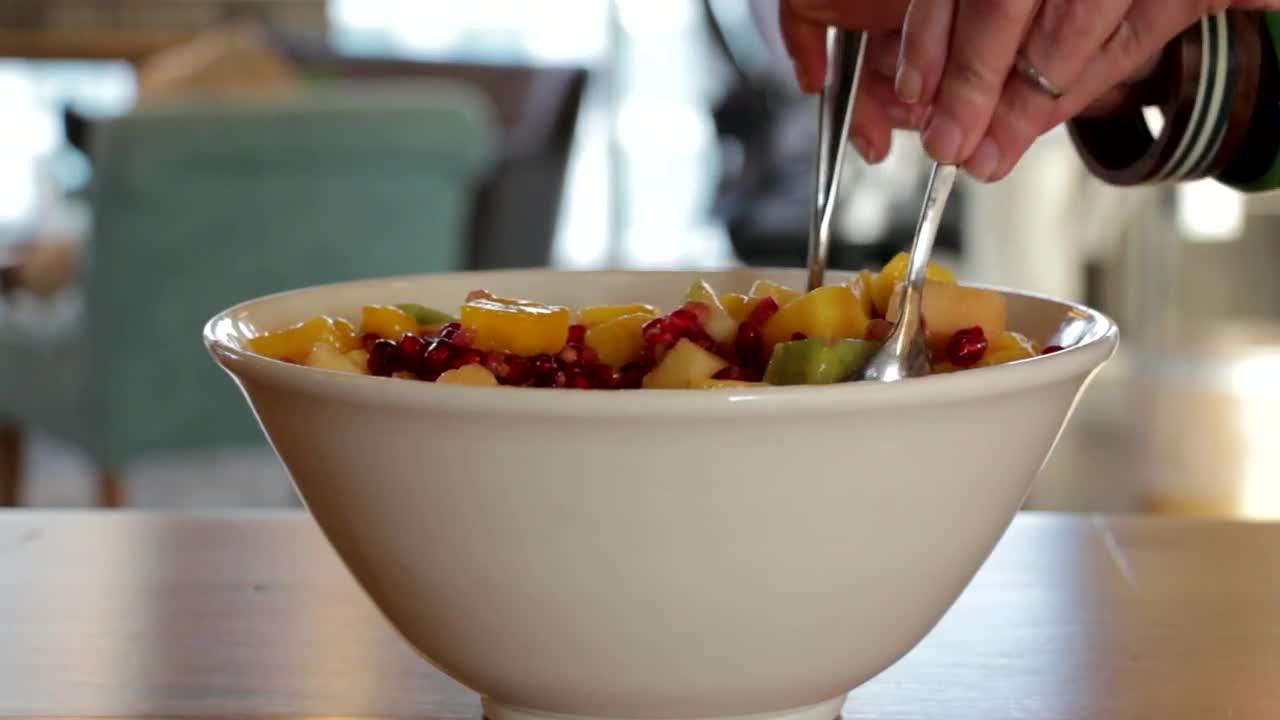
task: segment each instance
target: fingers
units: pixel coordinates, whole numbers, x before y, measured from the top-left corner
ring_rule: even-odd
[[[834,26],[852,30],[885,31],[900,29],[910,0],[870,0],[861,2],[834,0],[784,0],[783,5],[790,5],[790,11],[796,15],[816,24]]]
[[[859,85],[854,116],[850,133],[852,143],[859,153],[868,163],[877,164],[886,158],[891,148],[892,130],[896,128],[919,129],[925,108],[904,103],[896,96],[894,83],[901,36],[895,32],[869,34],[865,69]]]
[[[1131,0],[1042,0],[1041,6],[1032,23],[1021,50],[1022,56],[1056,88],[1074,88],[1091,59],[1096,55],[1122,22],[1130,8]],[[984,137],[971,157],[966,160],[965,170],[976,179],[986,181],[1004,177],[1037,138],[1053,125],[1058,99],[1015,71],[1007,80]]]
[[[898,95],[903,102],[910,104],[928,105],[934,96],[946,63],[952,28],[953,13],[955,0],[923,0],[911,4],[904,19],[902,46],[895,83]]]
[[[780,7],[780,28],[785,46],[792,60],[797,82],[803,91],[810,94],[820,92],[825,80],[827,60],[826,27],[822,24],[810,21],[793,11],[791,2],[781,2]]]

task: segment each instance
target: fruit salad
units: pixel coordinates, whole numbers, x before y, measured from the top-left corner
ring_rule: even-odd
[[[721,293],[704,280],[695,281],[683,298],[667,311],[648,304],[599,305],[574,308],[497,295],[479,288],[465,298],[456,314],[412,303],[364,306],[359,321],[323,316],[249,340],[250,351],[282,361],[337,371],[451,384],[584,389],[687,389],[771,385],[830,384],[848,381],[881,345],[895,323],[908,258],[902,252],[876,273],[865,269],[843,284],[826,285],[806,293],[765,280],[756,281],[747,294]],[[1043,347],[1007,327],[1006,298],[998,292],[961,286],[945,267],[929,266],[922,306],[933,372],[942,373],[1021,360],[1060,349]]]

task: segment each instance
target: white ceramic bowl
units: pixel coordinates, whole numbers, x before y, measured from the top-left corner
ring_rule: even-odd
[[[605,718],[724,718],[740,716],[832,720],[849,691],[894,663],[925,636],[964,589],[1013,518],[1087,383],[1117,347],[1116,327],[1092,309],[1010,292],[1011,326],[1038,340],[1073,345],[1062,352],[1017,363],[897,383],[731,390],[583,391],[451,386],[317,370],[264,359],[243,350],[245,337],[327,312],[354,317],[362,304],[411,301],[452,308],[473,288],[571,305],[645,301],[669,308],[689,284],[693,273],[511,271],[390,278],[298,290],[251,301],[216,315],[205,328],[205,343],[243,390],[310,511],[334,548],[385,616],[430,662],[482,695],[490,720],[558,716]],[[703,274],[721,291],[742,290],[761,275],[802,287],[799,271],[734,271]]]

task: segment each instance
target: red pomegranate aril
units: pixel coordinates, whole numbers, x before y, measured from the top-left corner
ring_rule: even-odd
[[[371,374],[379,376],[389,376],[400,368],[400,347],[393,341],[380,339],[374,343],[369,351],[368,368]]]
[[[1064,349],[1061,345],[1048,345],[1043,349],[1041,354],[1044,355],[1055,353],[1060,351]]]
[[[452,368],[452,359],[456,349],[450,341],[445,339],[440,339],[433,342],[424,354],[416,370],[421,378],[433,380],[445,371]]]
[[[888,338],[894,328],[894,324],[881,318],[875,318],[868,321],[864,335],[864,339],[871,341],[882,342]]]
[[[687,337],[694,334],[703,332],[703,323],[710,313],[710,308],[704,303],[692,301],[669,313],[669,323],[674,329],[676,335]]]
[[[642,327],[642,335],[646,344],[655,346],[660,345],[666,346],[674,343],[679,336],[666,317],[659,317],[648,321]]]
[[[583,344],[585,341],[585,336],[587,328],[583,325],[579,324],[574,324],[569,326],[567,337],[567,343]]]
[[[450,340],[462,330],[461,324],[457,322],[450,322],[441,327],[439,333],[439,337],[448,340]]]
[[[363,349],[367,352],[372,352],[372,349],[375,343],[381,339],[376,333],[364,333],[361,337],[361,342]]]
[[[418,336],[411,334],[406,334],[399,340],[399,347],[402,354],[407,358],[416,359],[423,352],[426,342]]]
[[[636,389],[641,387],[643,379],[650,369],[651,366],[640,362],[634,362],[624,366],[620,370],[620,378],[617,387],[627,389]]]
[[[590,374],[592,382],[592,386],[601,389],[613,389],[618,388],[622,380],[622,374],[619,369],[609,365],[595,365],[590,370]]]
[[[956,332],[946,346],[945,353],[946,359],[953,365],[959,367],[969,367],[980,361],[988,348],[989,342],[979,329],[977,335],[967,330]]]
[[[504,374],[498,378],[502,384],[521,386],[529,383],[531,379],[531,363],[527,358],[516,355],[508,355],[505,359],[505,366],[506,370]]]
[[[980,326],[970,326],[972,327],[965,328],[955,331],[954,335],[959,335],[981,337],[985,337],[984,329]]]
[[[802,341],[807,339],[808,337],[805,333],[801,332],[794,332],[791,337],[791,341]]]
[[[772,296],[766,296],[759,301],[749,314],[746,321],[758,327],[762,327],[780,308],[777,302]]]
[[[457,369],[472,364],[483,364],[485,361],[485,353],[476,350],[468,349],[463,349],[453,354],[451,358],[449,369]]]
[[[739,325],[734,344],[734,353],[738,364],[744,366],[753,368],[764,364],[764,346],[763,339],[758,326],[747,320]]]
[[[736,365],[731,365],[717,372],[713,377],[714,379],[736,381],[749,381],[751,376],[746,369]]]
[[[582,372],[570,371],[569,382],[568,387],[575,389],[592,389],[594,386],[592,379]]]
[[[531,365],[531,379],[534,385],[542,387],[550,386],[554,379],[560,368],[554,357],[550,355],[543,354],[534,356]]]
[[[450,339],[452,343],[459,347],[470,347],[474,338],[474,330],[464,327],[452,335]]]

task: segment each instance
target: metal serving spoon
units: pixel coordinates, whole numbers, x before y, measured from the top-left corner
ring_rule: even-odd
[[[921,301],[927,268],[946,204],[957,174],[956,166],[933,164],[924,202],[911,246],[906,281],[901,301],[897,323],[882,347],[869,360],[857,374],[855,379],[890,382],[928,374],[930,370],[930,359],[921,318]]]
[[[839,182],[848,144],[848,138],[866,46],[866,33],[828,29],[828,67],[820,101],[818,150],[814,191],[815,202],[810,224],[808,258],[808,289],[812,291],[823,284],[829,254],[832,219]]]

